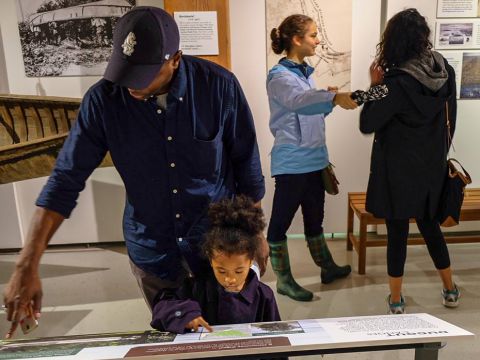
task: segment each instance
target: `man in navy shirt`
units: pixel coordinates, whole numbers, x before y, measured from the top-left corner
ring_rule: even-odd
[[[38,271],[40,258],[50,239],[65,218],[69,217],[88,178],[109,150],[115,166],[124,182],[127,195],[123,221],[123,228],[131,266],[146,300],[150,307],[159,289],[178,286],[189,272],[198,273],[208,265],[200,256],[199,248],[208,225],[207,212],[209,203],[240,194],[244,194],[252,198],[259,206],[265,192],[252,114],[238,81],[232,73],[217,65],[201,59],[182,55],[179,49],[179,32],[173,18],[161,9],[153,7],[136,7],[121,18],[115,27],[113,52],[103,78],[89,89],[83,98],[78,117],[58,158],[55,168],[38,198],[36,210],[25,246],[21,252],[14,272],[5,290],[4,297],[8,320],[12,322],[8,336],[12,335],[28,307],[32,305],[35,316],[40,317],[42,291]],[[256,259],[264,272],[269,246],[265,243]]]

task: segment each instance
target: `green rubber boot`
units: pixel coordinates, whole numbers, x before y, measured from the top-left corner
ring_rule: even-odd
[[[351,265],[339,266],[335,263],[329,250],[323,233],[316,236],[306,236],[306,239],[312,258],[317,266],[321,267],[321,282],[324,284],[328,284],[339,278],[347,277],[351,272]]]
[[[269,243],[270,251],[270,258],[272,266],[277,278],[277,292],[280,294],[285,295],[297,301],[311,301],[313,297],[313,293],[300,286],[294,279],[291,273],[288,250],[287,241],[286,239],[278,243]]]

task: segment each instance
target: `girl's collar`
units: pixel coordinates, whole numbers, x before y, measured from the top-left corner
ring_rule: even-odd
[[[278,62],[282,65],[301,76],[304,76],[305,78],[309,78],[312,73],[314,72],[314,68],[309,65],[305,62],[301,64],[295,62],[285,57],[284,57]]]

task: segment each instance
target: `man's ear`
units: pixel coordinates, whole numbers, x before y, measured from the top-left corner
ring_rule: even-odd
[[[172,65],[174,69],[177,69],[179,65],[182,54],[182,51],[180,50],[178,50],[174,55],[172,59],[173,61]]]

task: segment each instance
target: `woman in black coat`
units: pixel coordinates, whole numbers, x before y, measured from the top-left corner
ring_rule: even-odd
[[[361,113],[360,129],[363,134],[374,133],[370,172],[366,204],[367,210],[377,217],[386,219],[388,237],[387,252],[387,262],[390,290],[388,298],[389,313],[405,313],[405,302],[401,292],[406,254],[409,225],[409,218],[415,218],[420,231],[425,240],[431,257],[443,282],[443,304],[448,307],[458,306],[459,291],[453,282],[448,249],[436,217],[441,191],[446,174],[447,132],[446,120],[448,111],[450,123],[450,136],[454,133],[456,116],[456,90],[454,70],[439,53],[431,50],[430,31],[425,19],[416,9],[408,9],[398,13],[390,19],[378,45],[376,60],[370,68],[372,86],[383,82],[389,88],[389,95],[381,100],[365,104]]]

